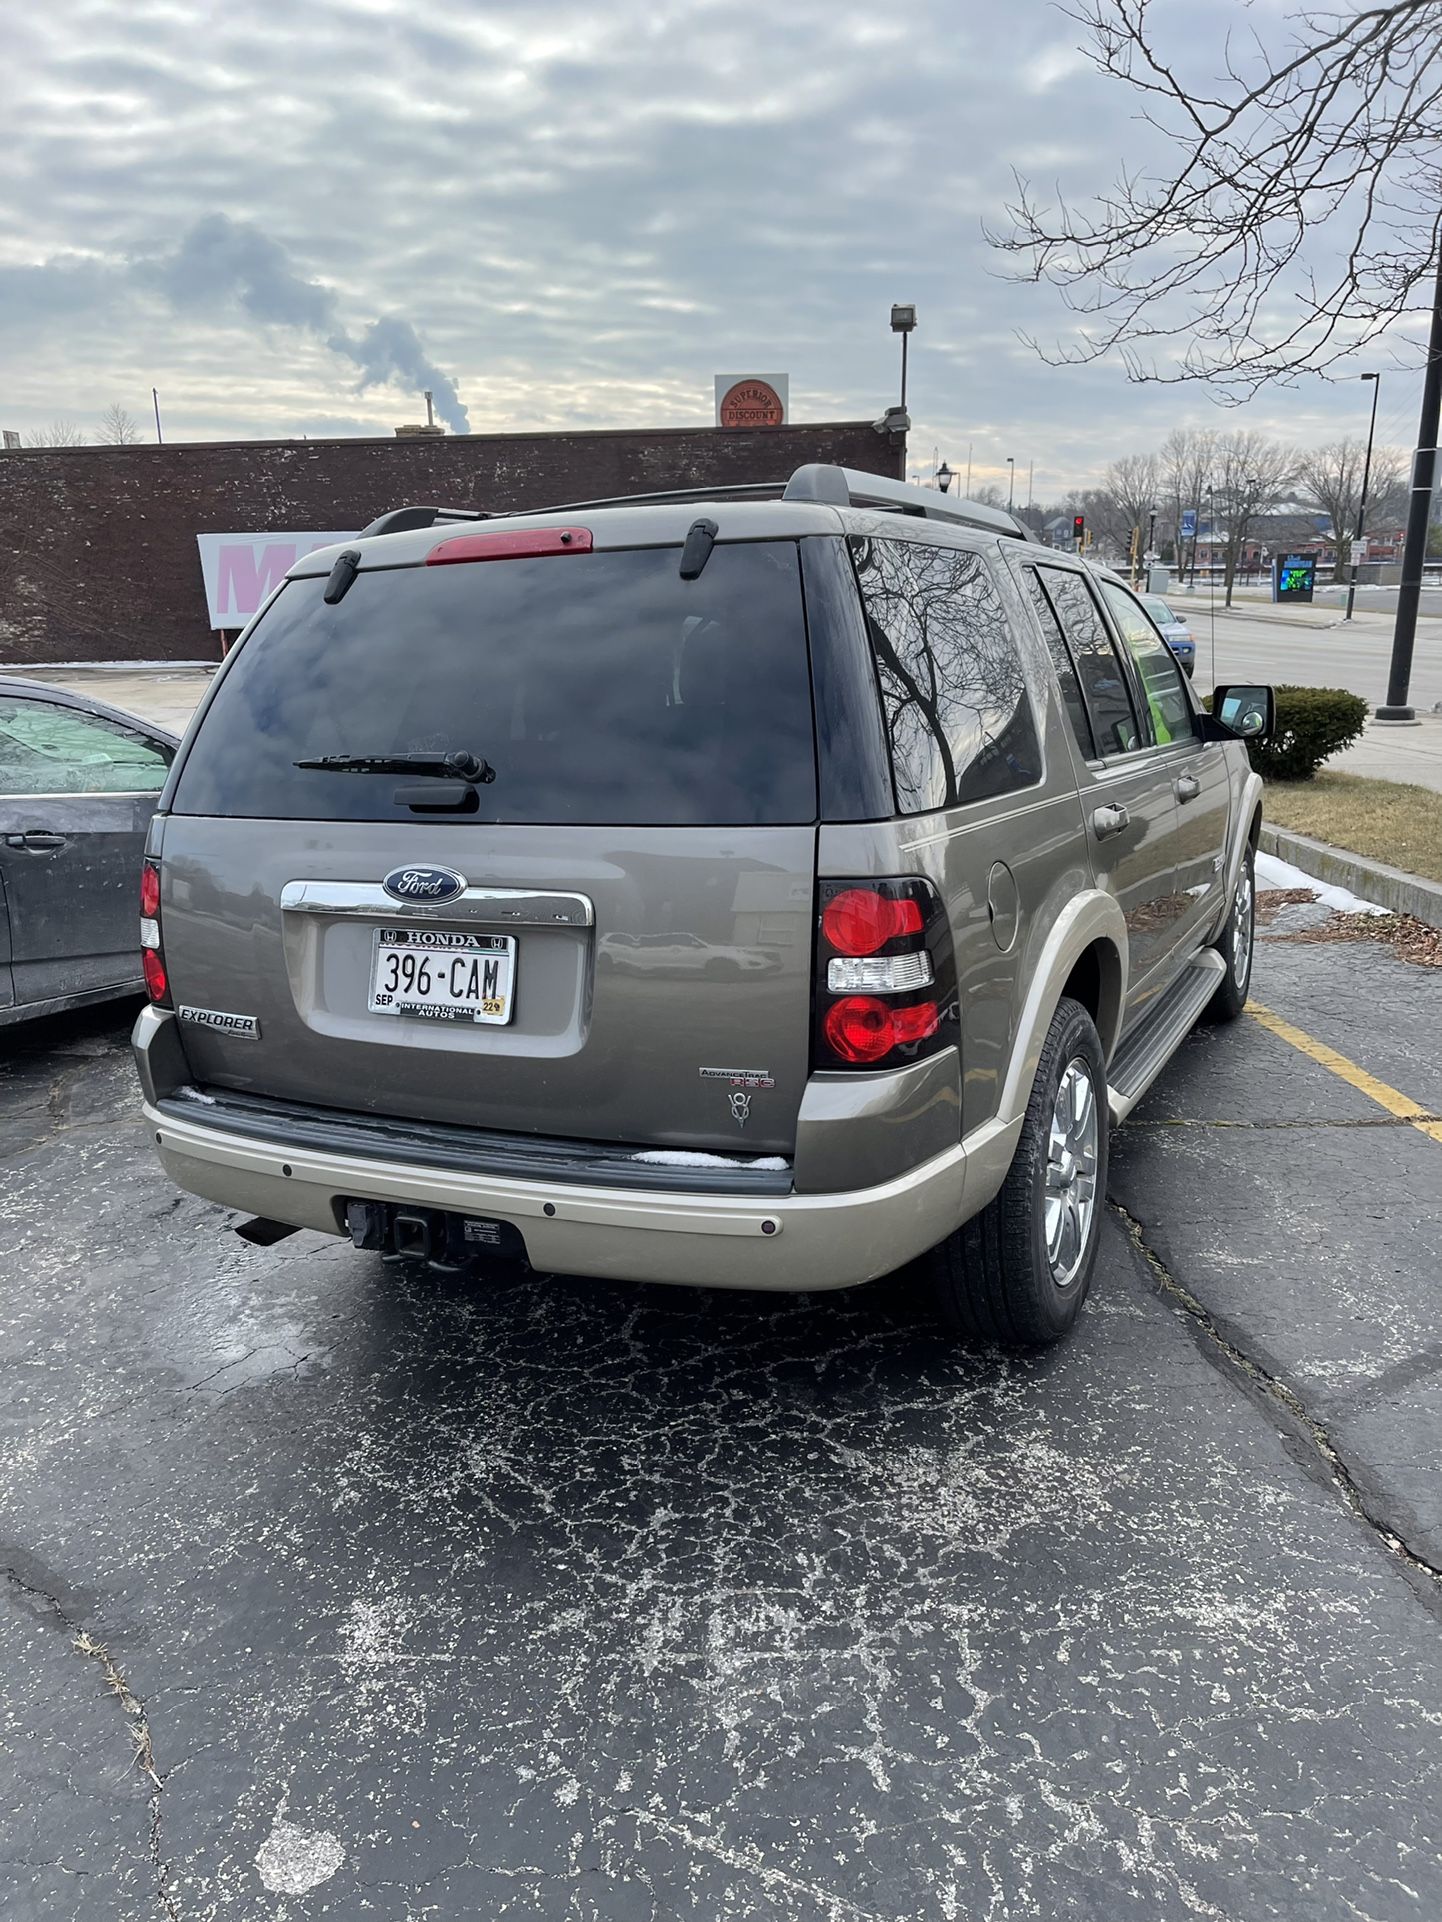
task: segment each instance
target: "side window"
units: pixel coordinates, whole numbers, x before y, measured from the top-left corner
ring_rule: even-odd
[[[1086,760],[1097,754],[1076,668],[1054,611],[1042,587],[1035,568],[1027,567],[1022,570],[1027,588],[1048,646],[1063,697],[1067,714],[1078,749]]]
[[[141,733],[76,710],[37,700],[0,696],[0,794],[158,792],[164,785],[172,756],[169,749]]]
[[[887,539],[856,538],[851,543],[880,689],[898,808],[908,815],[978,801],[1032,786],[1042,778],[1041,752],[1021,658],[998,591],[979,553]]]
[[[1144,744],[1125,672],[1085,578],[1077,571],[1043,565],[1037,570],[1068,642],[1082,685],[1098,750],[1104,756],[1133,750]]]
[[[1153,739],[1159,744],[1194,738],[1192,710],[1174,656],[1139,603],[1127,590],[1112,582],[1102,581],[1102,591],[1137,668],[1147,702]]]

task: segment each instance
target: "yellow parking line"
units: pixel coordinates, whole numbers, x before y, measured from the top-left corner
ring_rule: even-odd
[[[1432,1139],[1442,1145],[1442,1121],[1432,1117],[1429,1110],[1396,1090],[1333,1049],[1254,1001],[1248,1001],[1246,1010],[1260,1025],[1341,1078],[1398,1119],[1407,1121]]]

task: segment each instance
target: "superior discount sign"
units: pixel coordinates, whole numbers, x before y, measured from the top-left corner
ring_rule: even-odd
[[[197,538],[211,628],[229,630],[243,627],[298,558],[314,550],[354,538],[354,530],[333,531],[199,534]]]

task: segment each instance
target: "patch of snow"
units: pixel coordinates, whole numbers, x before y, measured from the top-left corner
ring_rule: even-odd
[[[334,1875],[345,1860],[344,1848],[331,1831],[309,1831],[284,1819],[282,1811],[278,1811],[272,1830],[257,1852],[256,1863],[261,1880],[268,1890],[277,1893],[295,1895],[305,1894]]]
[[[771,1171],[785,1170],[789,1165],[784,1158],[773,1156],[753,1158],[695,1151],[651,1150],[637,1152],[630,1157],[633,1161],[664,1166],[694,1168],[743,1168]]]
[[[1344,888],[1329,885],[1272,855],[1259,851],[1255,857],[1255,878],[1258,886],[1279,889],[1310,888],[1323,906],[1338,912],[1352,913],[1387,914],[1388,910],[1361,898]]]
[[[217,1105],[216,1098],[209,1095],[189,1084],[182,1084],[173,1091],[175,1097],[186,1101],[204,1105]]]

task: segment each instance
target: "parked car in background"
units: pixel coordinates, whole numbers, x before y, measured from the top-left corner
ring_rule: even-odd
[[[147,1127],[169,1172],[186,1188],[257,1217],[240,1230],[262,1242],[301,1226],[450,1266],[471,1250],[524,1254],[536,1270],[773,1290],[861,1284],[924,1255],[944,1314],[964,1333],[1021,1345],[1059,1338],[1088,1289],[1105,1204],[1108,1139],[1201,1016],[1237,1018],[1248,994],[1261,788],[1244,745],[1271,725],[1270,689],[1219,689],[1207,714],[1126,584],[1043,547],[1006,511],[819,464],[797,470],[777,499],[668,496],[488,518],[400,508],[347,545],[306,555],[214,679],[151,827],[142,897],[151,999],[134,1032]]]
[[[107,705],[47,684],[14,677],[0,677],[0,1025],[144,990],[134,919],[146,833],[178,745],[177,737]]]
[[[1147,594],[1139,596],[1143,605],[1187,675],[1192,676],[1195,663],[1195,643],[1190,628],[1161,596]]]

